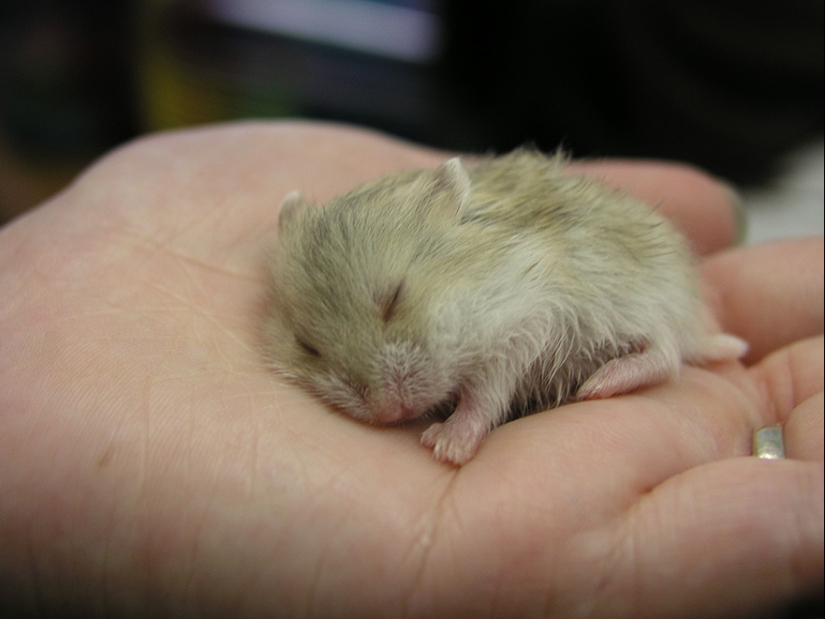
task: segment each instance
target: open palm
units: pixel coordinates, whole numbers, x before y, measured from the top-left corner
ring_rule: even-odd
[[[372,428],[337,414],[269,371],[260,350],[260,323],[266,285],[265,258],[275,236],[278,203],[293,188],[318,201],[386,172],[437,164],[447,156],[354,129],[300,124],[244,124],[149,138],[111,154],[55,199],[0,231],[0,613],[142,616],[413,617],[713,617],[753,611],[821,588],[823,569],[823,242],[818,239],[713,254],[702,264],[711,302],[726,329],[752,341],[748,363],[684,369],[681,380],[618,398],[570,405],[503,425],[488,437],[475,459],[460,469],[438,463],[418,441],[423,426]],[[733,225],[724,189],[699,172],[666,164],[605,162],[577,165],[659,206],[689,233],[699,252],[711,254],[729,242]],[[785,421],[788,460],[765,461],[750,457],[752,429]]]

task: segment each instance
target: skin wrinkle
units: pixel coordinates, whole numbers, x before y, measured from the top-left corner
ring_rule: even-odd
[[[244,474],[240,484],[242,495],[237,504],[238,508],[252,499],[252,482],[250,481],[256,474],[258,456],[259,432],[247,423],[259,424],[256,420],[242,420],[242,425],[239,430],[240,448],[232,451],[234,456],[227,467],[220,466],[220,462],[215,465],[218,471],[228,471],[232,469],[239,463]],[[241,608],[247,608],[254,605],[253,593],[261,578],[256,577],[249,577],[236,587],[236,591],[233,595],[232,616],[238,616]],[[221,517],[224,510],[231,507],[213,502],[204,510],[208,513],[212,512],[215,517]],[[211,591],[203,591],[198,593],[198,603],[204,608],[210,608],[210,597]],[[236,408],[234,403],[224,399],[225,408]],[[217,481],[225,483],[219,473]],[[248,442],[252,441],[252,447],[247,448]],[[223,526],[219,522],[211,526]],[[248,391],[245,400],[249,399]],[[241,460],[237,461],[238,456]]]
[[[643,597],[642,591],[644,582],[641,577],[641,560],[640,541],[638,535],[627,535],[627,542],[628,552],[624,557],[631,562],[631,568],[627,571],[631,575],[629,578],[630,586],[627,595],[627,603],[632,612],[626,614],[632,617],[636,609],[640,608]],[[622,533],[630,528],[631,522],[625,521]],[[619,539],[621,539],[621,533],[619,533]]]
[[[662,521],[657,515],[660,510],[655,509],[653,514],[648,513],[651,507],[655,508],[659,505],[653,495],[658,485],[640,496],[629,508],[626,512],[627,516],[620,525],[628,535],[626,537],[628,547],[633,558],[633,567],[631,571],[635,576],[629,581],[635,584],[629,597],[630,611],[627,616],[642,616],[643,609],[642,602],[645,598],[644,589],[644,583],[650,580],[645,578],[646,572],[642,553],[638,549],[644,545],[641,541],[647,536],[652,528],[649,520]],[[600,590],[604,598],[609,599],[610,590],[606,587]],[[677,483],[670,478],[666,482]],[[611,606],[615,607],[615,601]]]
[[[760,403],[754,403],[753,394],[745,393],[741,387],[746,383],[741,379],[737,384],[738,389],[730,397],[735,398],[748,413],[739,416],[738,430],[730,434],[734,437],[747,437],[747,440],[724,440],[725,433],[718,432],[714,433],[704,433],[708,438],[711,450],[702,461],[708,461],[733,456],[750,455],[750,442],[749,437],[752,427],[759,425],[760,421],[758,412],[761,407]],[[721,388],[727,387],[728,377],[720,378],[713,374],[703,373],[703,382],[705,386],[718,383]],[[680,422],[698,429],[700,419],[682,418]],[[739,367],[730,369],[738,374],[744,374]]]
[[[147,555],[149,598],[161,612],[169,612],[169,603],[160,592],[168,588],[169,581],[183,583],[193,580],[191,574],[197,558],[199,545],[205,517],[211,498],[200,494],[196,499],[187,501],[186,506],[174,519],[185,524],[183,538],[173,535],[161,526],[151,526],[147,536]],[[170,411],[149,393],[154,416],[159,416],[154,435],[150,435],[150,442],[154,442],[152,467],[150,475],[159,491],[156,496],[146,496],[145,501],[150,505],[163,505],[161,513],[165,511],[169,493],[174,493],[177,487],[186,488],[194,477],[192,459],[195,451],[193,437],[196,425],[194,410],[183,410],[169,419],[174,425],[175,434],[180,435],[174,442],[183,448],[164,449],[162,442],[169,439],[169,428],[164,424]],[[198,599],[190,588],[183,586],[184,597],[197,605]],[[172,452],[175,456],[173,461],[165,463],[157,456]],[[149,391],[157,391],[158,379],[150,381]],[[207,485],[208,492],[214,492],[214,487]],[[179,545],[180,553],[173,554]]]
[[[820,391],[812,395],[797,406],[785,425],[785,443],[786,453],[789,457],[811,462],[822,462],[825,447],[825,437],[823,433],[823,425],[822,418],[816,414],[823,409],[823,402],[825,402],[825,395]],[[819,344],[820,351],[823,345]]]
[[[621,572],[613,568],[632,557],[634,567],[631,571],[638,571],[638,554],[635,550],[637,536],[632,534],[635,530],[632,521],[621,521],[614,532],[610,534],[610,543],[605,545],[601,536],[608,533],[604,526],[584,532],[571,542],[572,547],[585,545],[584,549],[573,551],[593,554],[594,550],[592,543],[587,542],[592,537],[599,539],[597,551],[599,555],[597,573],[592,575],[592,585],[588,593],[580,597],[588,602],[578,607],[576,616],[587,617],[595,616],[597,610],[608,608],[615,609],[617,602],[605,602],[618,594],[620,599],[627,598],[628,594],[623,592],[626,587],[625,581],[615,582],[615,574]],[[625,605],[632,610],[638,607],[637,599],[639,594],[637,590]],[[629,514],[631,508],[622,510]],[[548,610],[546,616],[552,616]],[[634,613],[628,613],[631,617]]]
[[[113,574],[113,564],[111,552],[112,542],[112,538],[116,530],[116,517],[113,509],[108,521],[107,533],[104,537],[102,554],[100,579],[101,581],[100,589],[102,598],[102,604],[103,612],[113,612],[112,595],[112,590],[116,588],[114,584],[110,585]],[[112,451],[114,448],[114,437],[110,436],[108,443],[104,446],[103,456],[96,462],[98,472],[112,462]]]
[[[788,351],[784,349],[771,355],[749,371],[760,392],[762,401],[766,404],[762,408],[768,414],[763,417],[763,424],[774,424],[785,420],[793,407],[788,405],[794,401],[788,391],[788,385],[793,382],[789,376],[791,365]],[[766,362],[769,362],[771,371],[766,371]]]
[[[668,538],[671,530],[683,525],[681,523],[696,521],[700,516],[695,510],[693,501],[686,496],[684,490],[685,485],[683,479],[678,475],[662,482],[676,488],[672,493],[671,501],[678,504],[676,511],[680,522],[665,522],[660,515],[661,511],[661,503],[655,489],[641,500],[639,506],[639,512],[646,508],[655,510],[653,514],[649,514],[647,520],[638,517],[634,537],[635,547],[639,548],[641,539],[645,534],[649,534],[649,528],[655,528],[661,531],[658,542],[662,544],[669,542]],[[674,566],[673,573],[664,574],[660,571],[658,575],[651,577],[652,568],[650,564],[650,548],[646,557],[641,553],[637,553],[637,561],[639,577],[638,586],[640,593],[639,600],[649,599],[649,594],[645,596],[645,589],[650,587],[650,583],[655,587],[660,586],[660,581],[674,578],[682,566]],[[637,603],[634,612],[646,617],[650,615],[651,609],[642,601]],[[685,577],[690,578],[692,574],[688,573]],[[649,521],[655,516],[654,523]],[[654,549],[654,553],[659,552],[658,548]],[[648,531],[642,529],[647,527]]]
[[[419,520],[419,525],[415,527],[418,532],[412,539],[412,543],[408,551],[408,555],[414,555],[417,547],[421,549],[418,566],[410,580],[409,592],[402,604],[402,617],[418,617],[414,605],[422,606],[422,601],[415,599],[419,597],[419,591],[424,590],[425,579],[428,574],[432,573],[433,551],[441,545],[439,541],[443,524],[446,509],[445,504],[447,498],[451,493],[450,489],[457,481],[458,476],[455,470],[451,469],[444,472],[450,478],[443,490],[433,503],[433,509],[422,509],[422,515]]]
[[[639,609],[639,602],[643,597],[641,590],[642,584],[640,555],[637,550],[639,538],[649,534],[650,526],[640,522],[639,514],[651,500],[651,496],[662,483],[667,482],[673,478],[669,476],[665,479],[656,481],[650,486],[637,488],[636,493],[625,506],[617,506],[617,516],[620,512],[622,516],[611,519],[610,523],[617,522],[610,536],[612,543],[605,547],[604,541],[605,527],[601,526],[581,532],[572,543],[573,545],[586,543],[589,538],[595,536],[599,541],[598,554],[599,575],[595,577],[592,591],[582,598],[590,601],[589,605],[579,607],[576,616],[587,617],[597,616],[612,617],[617,610],[617,604],[622,607],[616,616],[637,616]],[[616,572],[612,567],[628,561],[632,563],[630,570],[636,576],[619,583],[612,581]],[[592,545],[585,550],[580,549],[572,551],[579,556],[583,551],[592,554]],[[637,584],[624,593],[620,591],[627,588],[626,582]],[[690,459],[685,456],[679,456],[679,461]],[[625,599],[623,604],[616,601],[617,591],[619,600]]]
[[[818,534],[822,538],[822,530],[825,526],[825,502],[819,501],[817,506],[820,513],[810,515],[807,519],[803,519],[803,515],[800,511],[795,513],[796,531],[803,532],[812,522],[814,527],[818,528]],[[821,462],[809,462],[806,468],[806,482],[803,492],[813,491],[822,493]],[[804,591],[805,579],[805,567],[800,560],[794,560],[793,552],[789,552],[789,560],[793,583],[792,591]],[[804,545],[806,536],[799,534],[796,538],[795,548],[799,548]],[[822,571],[822,559],[820,555],[818,570]],[[820,596],[822,591],[822,584],[820,580]]]
[[[203,499],[203,505],[196,517],[194,513],[188,514],[188,518],[194,520],[189,528],[191,532],[191,540],[188,554],[190,565],[197,565],[201,538],[205,525],[206,518],[211,506],[215,501],[215,491],[214,484],[208,484],[209,495],[198,497],[199,501]],[[186,419],[186,437],[185,468],[184,475],[187,480],[197,478],[197,468],[192,459],[197,447],[195,410],[189,410]],[[188,586],[183,589],[188,592],[190,597],[194,594],[196,607],[204,608],[204,604],[199,587],[195,586],[195,592]],[[193,511],[195,504],[189,501],[189,512]],[[191,575],[193,570],[190,568],[188,581],[195,580]]]
[[[786,369],[783,373],[783,378],[787,387],[786,398],[779,409],[780,419],[782,423],[786,422],[791,412],[804,400],[800,396],[800,386],[797,378],[801,373],[802,368],[798,368],[797,357],[794,353],[794,349],[792,348],[787,350],[786,357]]]
[[[178,302],[186,310],[191,312],[193,331],[194,333],[195,319],[199,317],[207,321],[209,325],[215,328],[216,332],[225,335],[246,350],[251,351],[254,346],[237,335],[237,330],[227,326],[227,319],[218,317],[202,309],[202,303],[189,299],[193,296],[191,292],[184,296],[164,288],[158,288],[153,282],[144,280],[144,284],[161,292]],[[207,287],[202,284],[200,279],[187,269],[187,261],[182,261],[181,264],[192,282],[201,298],[207,298],[211,296]],[[214,346],[212,351],[218,354],[223,354],[223,346]],[[181,309],[174,309],[173,315],[180,313]],[[201,342],[206,341],[198,337]]]
[[[181,307],[179,308],[170,308],[164,303],[159,303],[158,306],[159,313],[174,315],[181,313],[181,308],[185,310],[191,311],[196,315],[203,314],[204,310],[187,294],[170,289],[169,287],[158,284],[150,280],[142,280],[140,283],[148,288],[156,291],[160,293],[165,297],[174,301]]]
[[[822,356],[818,365],[807,363],[800,358],[804,355],[804,347],[809,342],[816,342],[822,351],[824,340],[822,336],[814,338],[808,338],[807,342],[805,341],[800,342],[788,349],[792,374],[790,378],[792,384],[793,396],[792,400],[794,409],[817,392],[810,389],[805,385],[815,382],[809,377],[822,376],[823,369]]]
[[[253,416],[247,421],[251,424],[248,436],[251,444],[249,449],[244,451],[249,455],[246,461],[247,481],[245,485],[245,501],[251,505],[258,488],[259,468],[263,466],[261,459],[261,438],[264,428],[258,417]],[[241,616],[240,608],[254,608],[255,591],[259,588],[259,583],[265,577],[259,572],[257,575],[251,575],[247,580],[245,585],[239,588],[237,606],[235,616]],[[247,388],[245,399],[251,402],[254,398]],[[264,488],[266,484],[261,484]]]
[[[426,533],[429,537],[429,543],[424,545],[420,561],[420,566],[413,579],[414,587],[410,589],[410,594],[407,599],[410,603],[414,601],[416,606],[438,612],[434,610],[444,605],[439,589],[435,589],[429,599],[419,599],[419,586],[426,583],[426,579],[439,572],[438,566],[433,563],[437,558],[434,553],[438,550],[442,552],[447,544],[441,541],[445,536],[445,529],[452,528],[448,524],[448,514],[455,514],[455,510],[449,506],[454,500],[454,487],[458,485],[459,475],[463,469],[448,468],[443,475],[450,477],[433,502],[433,507],[430,511],[431,525],[426,528]],[[420,612],[408,605],[412,613],[412,617],[421,616]],[[443,484],[439,479],[439,485]]]
[[[502,600],[506,598],[506,591],[529,589],[528,582],[519,578],[515,583],[507,577],[511,571],[522,572],[524,564],[532,564],[536,559],[535,548],[518,548],[519,552],[515,552],[515,546],[506,550],[503,556],[489,556],[487,550],[491,538],[498,536],[510,538],[512,534],[505,515],[512,509],[510,497],[505,493],[489,496],[490,501],[477,513],[470,513],[465,517],[463,512],[455,507],[449,511],[455,515],[456,527],[444,528],[448,540],[451,530],[458,530],[462,533],[452,536],[459,541],[451,545],[456,558],[451,560],[462,570],[466,570],[469,578],[473,580],[477,594],[473,600],[475,607],[466,608],[461,616],[472,617],[474,612],[481,608],[485,608],[495,616],[499,616],[506,605],[502,605]],[[458,557],[469,548],[469,555],[474,557],[474,562],[482,567],[477,570],[469,569]],[[477,519],[481,515],[483,519],[481,542],[472,531],[473,521]],[[467,486],[478,485],[477,471],[464,477]],[[456,609],[448,588],[442,597],[447,599],[446,607]],[[469,491],[465,488],[455,494],[470,493],[475,494],[471,487]],[[512,607],[504,616],[509,616],[513,612]],[[525,516],[526,522],[530,522],[532,518]],[[496,490],[502,489],[499,485]]]
[[[323,610],[317,611],[318,607],[323,609],[323,599],[328,596],[329,581],[335,581],[340,568],[339,562],[330,557],[339,545],[345,545],[349,538],[348,531],[354,518],[352,513],[340,512],[337,516],[334,526],[328,527],[325,533],[332,542],[326,546],[318,553],[315,563],[313,577],[314,586],[310,588],[313,593],[307,600],[308,604],[304,615],[308,617],[323,617]],[[313,491],[313,504],[306,513],[315,513],[322,505],[321,497],[333,494],[349,494],[362,484],[351,469],[344,471],[346,480],[343,480],[344,475],[337,475],[332,467],[327,470],[327,479]]]
[[[136,491],[141,503],[146,503],[147,499],[151,494],[148,490],[148,482],[150,478],[151,466],[150,458],[151,448],[151,409],[149,404],[150,398],[150,380],[148,376],[143,383],[142,396],[141,400],[142,404],[141,409],[142,415],[140,420],[143,433],[142,442],[143,452],[140,460],[141,464],[137,477]],[[143,573],[144,577],[144,591],[145,599],[151,600],[151,563],[148,550],[146,551]],[[147,541],[151,546],[151,530],[147,537]]]
[[[160,286],[149,280],[144,280],[141,284],[175,301],[180,306],[171,310],[167,305],[158,305],[154,308],[141,307],[137,308],[128,303],[118,304],[112,304],[113,308],[119,312],[151,318],[160,318],[168,316],[174,319],[179,315],[188,316],[190,320],[189,331],[195,335],[195,339],[201,343],[205,343],[208,341],[199,335],[198,318],[202,319],[215,329],[215,335],[223,334],[247,351],[252,350],[252,345],[239,337],[234,329],[227,327],[225,323],[208,312],[204,311],[196,302],[190,301],[187,296],[183,296],[165,287]],[[218,344],[213,336],[210,340],[213,344],[207,348],[217,356],[226,355],[224,346]],[[228,363],[230,356],[224,356],[223,361]],[[182,336],[177,339],[184,340]]]
[[[782,585],[786,596],[790,597],[803,590],[802,584],[794,566],[793,556],[796,550],[802,546],[802,540],[801,531],[806,528],[801,518],[801,514],[797,511],[783,509],[781,514],[785,520],[769,530],[774,534],[773,538],[766,539],[766,546],[768,541],[772,542],[771,546],[785,550],[780,560],[774,563],[774,568],[781,566],[784,573],[774,579],[777,586]],[[785,462],[767,462],[761,463],[767,466],[774,465],[784,466],[786,465],[795,466],[794,462],[783,461]],[[787,522],[790,518],[792,523]]]
[[[746,366],[737,365],[724,372],[721,376],[735,385],[736,389],[736,395],[748,409],[747,414],[743,421],[750,424],[749,430],[765,423],[760,413],[765,407],[766,395],[759,385],[755,384],[752,378],[751,369]],[[739,435],[748,439],[748,449],[750,449],[750,437],[747,431]]]
[[[153,387],[156,383],[155,377],[149,374],[143,382],[142,413],[139,425],[130,424],[143,432],[143,440],[134,443],[143,445],[142,456],[138,460],[141,464],[137,472],[133,504],[135,508],[126,512],[135,514],[135,522],[139,522],[139,514],[154,503],[155,495],[148,489],[156,477],[154,464],[157,460],[158,451],[156,447],[158,432],[163,432],[163,426],[155,423],[156,413],[152,404],[153,396]],[[150,527],[144,532],[137,531],[139,537],[146,536],[147,545],[138,545],[146,548],[145,553],[139,553],[132,562],[139,567],[138,572],[143,574],[143,598],[151,605],[153,600],[157,600],[156,592],[159,574],[151,568],[156,565],[153,556],[155,552],[156,544],[153,540],[156,536],[154,527]]]
[[[772,422],[785,422],[791,412],[798,404],[797,395],[797,386],[793,372],[794,360],[794,356],[792,350],[785,349],[781,354],[782,363],[783,369],[781,373],[781,392],[777,387],[776,381],[774,377],[774,389],[771,391],[774,396],[772,408],[776,415],[776,419]]]
[[[136,520],[134,515],[140,504],[140,497],[135,493],[130,493],[129,497],[118,500],[113,498],[110,505],[111,511],[109,532],[104,541],[104,550],[103,573],[104,612],[115,614],[117,606],[116,601],[120,586],[112,577],[120,575],[117,558],[122,549],[120,542],[115,536],[129,531],[129,526]],[[121,461],[115,446],[115,436],[120,434],[123,423],[119,423],[107,442],[103,458],[98,460],[96,473],[102,478],[105,473],[113,474],[113,468],[118,467]],[[126,504],[130,508],[125,510],[126,517],[122,514],[118,522],[118,509],[122,509]],[[135,558],[133,554],[129,559],[129,563],[134,563]],[[120,472],[115,468],[114,473]],[[106,574],[111,575],[107,579]]]
[[[248,271],[234,271],[225,267],[219,266],[194,257],[186,254],[179,250],[172,247],[170,243],[162,243],[146,237],[145,244],[142,248],[147,250],[154,258],[157,252],[173,259],[181,265],[188,265],[202,271],[211,274],[223,276],[257,285],[262,281],[260,276],[249,275]],[[141,249],[141,247],[136,247],[136,249]]]
[[[806,522],[818,528],[818,536],[822,538],[823,519],[825,515],[822,508],[823,502],[819,501],[819,512],[803,520],[802,513],[798,512],[792,515],[796,525],[793,529],[796,533],[793,549],[789,547],[787,560],[791,581],[789,591],[793,593],[806,591],[805,580],[805,567],[802,561],[794,557],[794,550],[805,546],[805,536],[801,534],[807,527]],[[808,483],[804,484],[803,492],[807,492],[812,488],[822,491],[821,463],[809,462],[804,470]],[[822,571],[822,558],[820,554],[818,570]],[[816,593],[817,588],[815,584],[812,592]],[[818,590],[821,594],[821,579]]]
[[[306,600],[300,610],[299,616],[312,617],[312,612],[323,575],[323,558],[319,558],[313,568],[315,575],[313,579],[314,583],[309,589]],[[300,472],[309,470],[311,466],[295,466],[292,471],[297,487],[313,487],[318,484],[318,480],[310,476],[299,478]],[[317,488],[312,492],[312,503],[318,503],[321,497],[334,488],[335,481],[333,478],[336,470],[334,466],[330,466],[327,470],[327,489]],[[254,591],[266,590],[268,587],[257,584],[265,581],[266,574],[262,571],[259,577],[250,580],[249,590]],[[306,514],[311,514],[318,508],[313,505],[294,506],[296,510]],[[296,434],[295,439],[304,441],[308,438],[307,434]],[[274,564],[274,570],[277,574],[283,570],[282,565]],[[331,453],[312,462],[327,461]],[[331,529],[327,529],[324,534],[329,534],[330,538],[336,537]],[[324,552],[332,552],[332,548],[327,548]],[[339,519],[338,527],[343,526]],[[288,532],[281,532],[280,535],[284,535]],[[286,543],[290,543],[287,538]]]
[[[794,526],[787,528],[786,534],[793,537],[793,542],[787,545],[788,549],[786,561],[788,574],[787,577],[789,583],[788,590],[790,594],[796,591],[802,590],[803,582],[800,577],[800,571],[799,566],[795,565],[793,554],[793,550],[802,546],[804,537],[801,532],[806,528],[806,523],[801,516],[801,514],[791,514],[794,520]]]
[[[252,425],[250,434],[251,440],[251,445],[248,451],[249,456],[247,465],[248,469],[248,480],[246,494],[246,499],[251,503],[258,486],[259,469],[262,465],[260,456],[261,448],[261,435],[264,429],[262,425],[261,420],[257,417],[253,416],[249,421]],[[246,400],[252,403],[253,399],[252,395],[247,388],[246,393]]]
[[[761,524],[757,530],[753,531],[748,517],[735,524],[735,528],[718,529],[716,523],[708,520],[714,512],[692,510],[697,501],[694,495],[695,488],[685,481],[685,476],[678,476],[667,482],[670,500],[678,503],[678,509],[666,509],[671,513],[680,513],[679,520],[658,525],[664,533],[665,548],[672,547],[675,540],[667,538],[670,531],[681,531],[685,533],[698,527],[704,527],[712,538],[717,539],[724,537],[759,536],[761,553],[775,558],[771,562],[771,570],[785,571],[785,558],[794,555],[794,546],[788,543],[787,517],[794,512],[793,501],[786,504],[779,500],[778,504],[764,506],[778,518],[773,527]],[[712,576],[707,576],[701,566],[701,557],[684,557],[682,565],[676,566],[673,574],[665,574],[656,566],[662,550],[654,550],[646,560],[651,564],[641,576],[641,582],[653,583],[653,587],[645,598],[649,599],[656,590],[666,586],[675,578],[690,576],[691,580],[682,581],[687,590],[714,588],[716,584]],[[764,473],[755,472],[758,467],[796,467],[796,463],[790,461],[776,462],[765,462],[746,457],[733,459],[729,461],[748,464],[749,471],[740,482],[749,488],[763,479]],[[677,596],[669,605],[631,616],[656,617],[665,612],[670,616],[678,609],[682,616],[696,616],[690,612],[690,602]],[[776,590],[785,583],[782,588],[784,595],[789,596],[800,591],[798,587],[794,589],[786,578],[776,573],[771,580]],[[727,494],[728,482],[724,485],[713,484],[707,490],[718,495]],[[756,571],[751,560],[744,569],[751,575]],[[741,563],[742,559],[731,555],[729,559],[733,564]],[[738,592],[736,596],[751,595],[757,592]],[[694,469],[688,469],[685,473],[693,476]],[[783,551],[780,557],[776,557],[776,550]],[[742,553],[743,547],[736,547],[736,552]],[[640,535],[650,534],[640,529]],[[716,466],[712,463],[706,466]]]

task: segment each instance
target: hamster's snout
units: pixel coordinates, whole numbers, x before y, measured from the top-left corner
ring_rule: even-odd
[[[368,401],[368,405],[375,421],[383,423],[396,423],[416,418],[424,413],[427,409],[428,395],[422,387],[422,381],[417,372],[406,367],[401,368],[394,366],[382,374],[380,386]]]
[[[402,402],[383,401],[376,404],[371,407],[371,416],[375,422],[385,424],[394,424],[413,419],[421,415],[416,409],[411,408]]]
[[[377,380],[364,400],[373,421],[381,423],[397,423],[417,418],[436,406],[448,396],[449,392],[438,378],[433,368],[433,363],[419,347],[406,343],[391,343],[385,345],[378,358],[376,366]]]

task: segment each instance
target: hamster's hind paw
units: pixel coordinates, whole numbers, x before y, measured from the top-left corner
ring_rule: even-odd
[[[678,361],[675,362],[657,348],[651,348],[641,352],[628,354],[608,361],[583,383],[576,395],[577,400],[586,400],[606,398],[630,392],[642,387],[654,385],[665,381],[678,373]]]

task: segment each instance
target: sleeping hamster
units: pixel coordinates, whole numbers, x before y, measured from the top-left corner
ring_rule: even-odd
[[[485,159],[466,169],[457,157],[432,170],[403,172],[365,184],[319,207],[309,206],[297,191],[284,198],[279,219],[279,238],[271,262],[272,294],[265,327],[268,352],[276,368],[348,415],[367,423],[391,424],[413,419],[439,408],[454,409],[444,423],[433,423],[421,438],[437,459],[460,465],[471,459],[489,431],[514,416],[576,400],[611,397],[678,376],[681,361],[694,364],[740,357],[747,344],[731,335],[708,335],[703,326],[696,274],[685,240],[656,211],[592,180],[564,174],[565,158],[521,149],[505,156]]]

